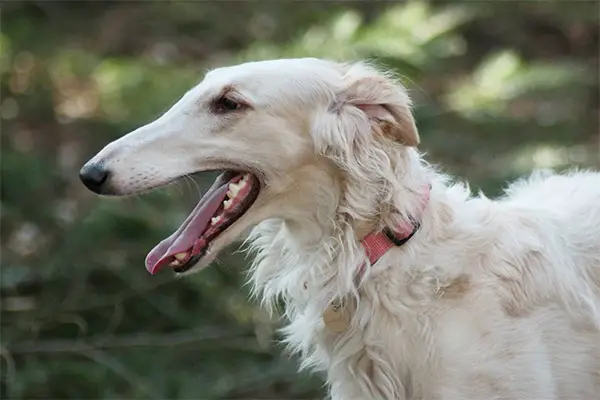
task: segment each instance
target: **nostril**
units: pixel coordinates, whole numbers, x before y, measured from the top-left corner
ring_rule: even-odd
[[[107,180],[109,176],[109,171],[104,168],[102,164],[91,164],[83,167],[80,171],[79,175],[81,180],[86,187],[92,191],[96,193],[101,193],[102,187]]]

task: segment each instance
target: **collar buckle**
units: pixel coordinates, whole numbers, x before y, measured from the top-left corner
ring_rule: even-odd
[[[383,231],[387,238],[396,246],[402,246],[411,239],[420,228],[420,224],[413,220],[412,222],[413,228],[412,232],[406,236],[397,236],[395,232],[392,231],[389,227],[385,227]]]

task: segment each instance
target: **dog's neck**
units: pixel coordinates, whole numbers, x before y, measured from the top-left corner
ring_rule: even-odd
[[[421,214],[423,205],[422,188],[429,183],[429,175],[417,152],[403,151],[394,158],[399,161],[388,174],[387,181],[375,177],[369,181],[357,181],[347,176],[343,177],[343,183],[336,185],[323,181],[323,190],[330,192],[333,187],[339,187],[338,205],[331,208],[332,196],[324,193],[315,195],[315,199],[328,199],[325,204],[315,204],[314,213],[292,221],[280,220],[267,220],[254,229],[249,239],[250,247],[256,254],[251,277],[256,295],[267,305],[275,304],[277,298],[282,298],[286,303],[299,305],[305,302],[307,294],[303,287],[303,281],[308,283],[311,302],[320,307],[326,307],[334,298],[358,294],[358,288],[355,279],[366,260],[365,252],[360,240],[371,232],[387,227],[412,226],[409,216]],[[330,209],[333,215],[321,212]]]

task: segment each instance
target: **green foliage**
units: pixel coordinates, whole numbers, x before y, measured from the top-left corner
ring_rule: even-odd
[[[2,398],[187,398],[191,399],[322,398],[322,377],[297,372],[297,361],[289,357],[278,343],[277,320],[272,320],[251,301],[243,282],[247,260],[232,247],[213,267],[186,279],[174,279],[167,273],[149,278],[142,265],[147,252],[182,221],[209,179],[187,182],[139,198],[112,200],[93,197],[78,181],[77,172],[82,163],[106,143],[159,115],[200,79],[207,68],[256,59],[309,56],[343,59],[369,58],[396,71],[410,89],[427,158],[492,195],[499,193],[506,181],[538,167],[598,166],[598,6],[593,3],[552,1],[540,2],[304,2],[36,2],[3,3],[0,43],[0,116],[2,124],[1,195],[1,391]]]

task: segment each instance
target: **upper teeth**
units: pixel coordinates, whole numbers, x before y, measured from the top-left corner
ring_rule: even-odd
[[[227,193],[228,197],[233,199],[234,198],[238,195],[242,185],[232,183],[229,185],[229,189]]]
[[[211,220],[211,225],[215,225],[220,221],[221,217],[222,216],[216,216],[218,217],[213,217]]]
[[[238,196],[242,188],[246,186],[249,178],[249,174],[245,174],[242,178],[238,183],[230,183],[228,187],[227,195],[228,199],[223,202],[225,210],[231,207],[233,199]]]

